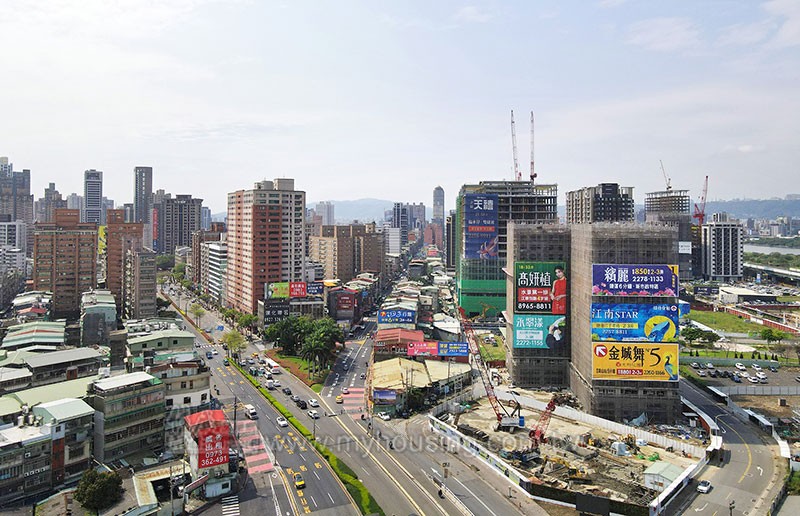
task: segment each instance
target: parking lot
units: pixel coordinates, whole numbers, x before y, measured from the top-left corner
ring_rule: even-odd
[[[795,379],[800,375],[800,368],[796,367],[779,367],[777,374],[762,366],[762,370],[766,375],[767,383],[761,383],[757,384],[749,382],[747,379],[741,377],[742,383],[736,383],[731,378],[711,377],[709,374],[711,370],[706,369],[706,377],[702,378],[710,385],[715,386],[751,385],[799,386],[800,382]],[[716,366],[717,375],[725,370],[731,373],[737,372],[741,374],[734,366]],[[747,367],[746,372],[752,377],[756,375],[757,371],[751,367]],[[697,373],[702,370],[692,369]]]

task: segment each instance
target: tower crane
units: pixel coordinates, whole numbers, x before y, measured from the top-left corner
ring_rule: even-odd
[[[521,174],[519,169],[516,137],[514,116],[513,114],[513,110],[511,110],[511,128],[512,140],[513,156],[514,172],[514,176],[517,181],[521,181]]]
[[[670,191],[672,189],[671,184],[671,178],[668,177],[665,171],[662,160],[659,160],[662,173],[664,177],[666,184],[666,191]]]
[[[707,195],[708,179],[706,175],[701,196],[699,200],[700,205],[696,204],[694,206],[694,211],[693,218],[698,219],[698,225],[701,226],[704,224],[705,218],[705,211]]]

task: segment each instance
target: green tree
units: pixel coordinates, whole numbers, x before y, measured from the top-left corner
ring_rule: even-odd
[[[701,339],[704,341],[712,345],[718,341],[721,337],[716,333],[712,331],[703,331]]]
[[[237,331],[230,331],[225,334],[221,339],[223,343],[227,345],[227,349],[229,355],[233,353],[238,352],[246,348],[246,344],[244,339],[241,334]]]
[[[191,289],[195,286],[194,285],[191,280],[185,279],[184,279],[180,281],[182,287],[186,289]]]
[[[200,300],[207,303],[211,300],[211,296],[208,294],[203,294],[201,295],[200,296]]]
[[[300,351],[301,356],[313,363],[315,372],[325,367],[332,357],[336,347],[336,342],[344,342],[344,335],[341,329],[335,323],[331,318],[324,318],[313,323],[313,330],[307,337]]]
[[[158,283],[162,288],[163,290],[163,287],[166,283],[168,279],[167,275],[163,275],[159,276],[157,281]]]
[[[77,486],[74,497],[84,508],[97,514],[103,509],[111,506],[122,498],[122,478],[115,472],[99,473],[93,468],[85,470]]]
[[[158,270],[167,271],[171,270],[175,265],[175,255],[159,255],[157,258],[157,266]]]
[[[296,355],[302,345],[305,341],[307,336],[311,334],[314,329],[312,321],[307,317],[288,317],[270,325],[265,332],[265,336],[267,340],[277,343],[286,355]]]
[[[193,315],[196,326],[200,326],[201,324],[200,322],[202,317],[206,312],[199,303],[193,303],[190,308],[189,312]]]
[[[768,327],[764,327],[766,328],[761,329],[760,334],[759,333],[761,339],[765,340],[767,344],[767,347],[769,350],[771,342],[778,340],[774,330]]]
[[[240,314],[237,318],[237,323],[240,327],[250,329],[257,323],[258,317],[252,314]]]
[[[698,328],[692,327],[686,327],[681,330],[680,334],[685,340],[689,342],[690,346],[692,345],[693,341],[698,340],[702,338],[704,332]]]
[[[171,302],[167,299],[162,299],[158,297],[157,296],[156,301],[157,309],[160,310],[169,308],[171,306]]]

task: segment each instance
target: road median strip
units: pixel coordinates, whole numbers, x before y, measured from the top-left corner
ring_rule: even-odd
[[[285,407],[255,379],[246,372],[235,361],[231,361],[231,365],[237,369],[272,405],[285,419],[313,445],[316,450],[329,464],[363,514],[377,514],[385,516],[384,512],[371,494],[359,479],[355,472],[325,446],[317,441],[311,432],[295,418],[293,414]]]

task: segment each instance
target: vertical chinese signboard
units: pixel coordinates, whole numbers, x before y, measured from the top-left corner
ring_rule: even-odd
[[[229,427],[227,425],[209,428],[201,428],[198,432],[198,468],[205,468],[228,463],[229,459]]]
[[[466,259],[498,259],[498,216],[497,212],[498,204],[498,196],[494,194],[465,194],[464,199],[464,255]]]
[[[515,280],[515,313],[542,313],[560,315],[566,315],[567,283],[565,262],[515,262],[514,276]]]

